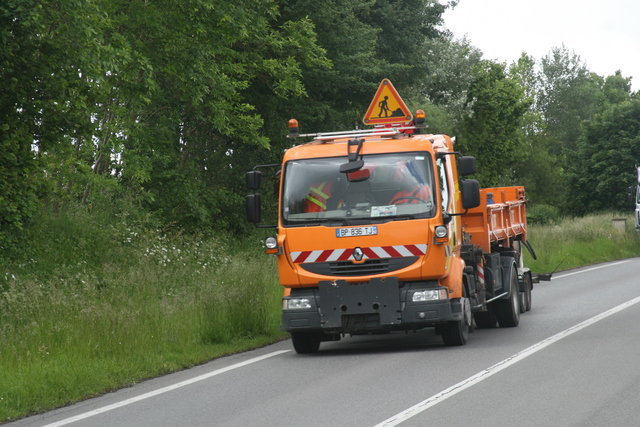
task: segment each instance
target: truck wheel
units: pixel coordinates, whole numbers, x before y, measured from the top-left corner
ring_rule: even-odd
[[[292,332],[291,334],[293,346],[295,350],[298,354],[308,354],[317,352],[319,350],[321,339],[320,333],[312,332]]]
[[[472,320],[469,300],[466,296],[466,292],[463,291],[463,296],[460,300],[462,307],[462,319],[458,321],[449,322],[441,326],[440,332],[444,343],[447,346],[460,346],[466,344]]]
[[[525,304],[525,311],[530,311],[532,306],[532,284],[531,273],[527,273],[524,275],[525,289],[524,296],[525,296],[524,300]]]
[[[520,295],[518,287],[518,280],[515,266],[511,267],[510,288],[510,292],[511,294],[509,298],[505,300],[498,300],[494,301],[496,318],[501,327],[515,327],[519,325],[520,311]]]

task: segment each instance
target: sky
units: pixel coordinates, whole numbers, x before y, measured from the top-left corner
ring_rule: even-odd
[[[486,58],[509,64],[519,58],[523,51],[538,61],[554,48],[564,45],[567,49],[578,54],[589,70],[605,77],[612,75],[619,69],[624,77],[632,77],[632,90],[640,91],[640,0],[460,0],[455,9],[448,9],[443,16],[445,28],[451,31],[458,40],[466,35],[473,46],[481,50]]]

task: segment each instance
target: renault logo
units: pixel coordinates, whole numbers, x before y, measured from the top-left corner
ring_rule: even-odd
[[[360,247],[356,247],[353,252],[353,256],[356,261],[358,261],[358,262],[362,260],[364,254]]]

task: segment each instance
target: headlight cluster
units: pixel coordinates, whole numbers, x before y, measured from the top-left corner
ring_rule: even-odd
[[[438,289],[434,289],[418,291],[414,292],[412,298],[412,302],[420,302],[442,300],[448,300],[448,293],[447,289],[443,288]]]
[[[311,301],[309,298],[293,298],[289,299],[283,299],[283,310],[294,309],[308,309],[312,308]]]
[[[444,226],[437,226],[434,231],[437,238],[442,238],[447,237],[447,228]]]
[[[264,242],[265,248],[265,252],[268,254],[281,255],[282,253],[282,248],[278,246],[277,238],[272,236],[271,237],[267,237]]]
[[[265,245],[267,249],[272,249],[277,248],[277,239],[274,237],[267,237],[265,240]]]
[[[434,243],[437,244],[442,244],[447,243],[449,239],[448,235],[448,231],[447,227],[443,225],[440,225],[435,227],[434,232]]]

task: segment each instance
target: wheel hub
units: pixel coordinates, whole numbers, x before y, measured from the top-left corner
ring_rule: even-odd
[[[462,298],[462,305],[463,314],[464,318],[463,319],[466,325],[471,326],[472,319],[470,303],[468,298]]]

